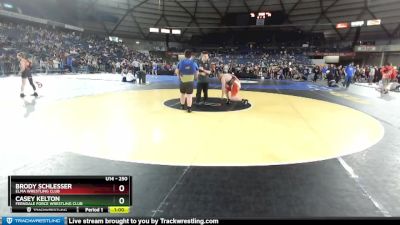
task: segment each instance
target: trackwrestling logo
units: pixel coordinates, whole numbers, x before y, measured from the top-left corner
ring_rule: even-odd
[[[2,225],[36,225],[38,224],[45,225],[49,224],[54,225],[64,225],[65,218],[63,217],[3,217],[2,220]]]

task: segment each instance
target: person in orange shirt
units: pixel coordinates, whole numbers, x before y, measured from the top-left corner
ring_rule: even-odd
[[[388,86],[390,82],[392,76],[395,72],[393,66],[392,67],[390,63],[387,63],[384,67],[383,66],[381,70],[382,76],[382,89],[381,91],[386,94],[388,93]]]

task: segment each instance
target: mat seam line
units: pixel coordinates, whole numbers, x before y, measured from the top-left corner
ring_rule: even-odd
[[[354,173],[354,171],[345,161],[342,157],[339,157],[337,158],[342,167],[344,168],[350,177],[351,178],[355,181],[356,185],[360,188],[364,195],[368,197],[368,198],[379,211],[386,217],[391,217],[390,213],[385,209],[385,207],[378,203],[366,189],[365,187],[361,182],[358,175]]]
[[[176,182],[171,188],[166,195],[162,201],[158,206],[157,208],[152,215],[152,217],[156,217],[154,216],[159,212],[162,207],[166,202],[166,201],[172,193],[176,188],[178,184],[179,184],[190,168],[190,166],[187,166]]]

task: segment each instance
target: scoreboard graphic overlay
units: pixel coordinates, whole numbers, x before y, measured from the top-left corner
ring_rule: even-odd
[[[132,176],[8,176],[8,205],[13,213],[107,213],[128,213],[132,204]]]

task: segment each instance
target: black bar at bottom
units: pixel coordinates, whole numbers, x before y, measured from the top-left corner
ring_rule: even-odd
[[[344,217],[345,218],[333,217],[329,218],[319,217],[311,218],[313,217],[303,218],[277,218],[255,219],[224,219],[202,218],[150,218],[142,217],[144,218],[130,217],[67,217],[66,225],[71,225],[93,224],[112,225],[138,225],[140,220],[147,225],[166,225],[170,224],[181,225],[191,225],[189,224],[198,225],[204,224],[211,225],[236,224],[265,224],[266,221],[282,222],[283,224],[287,224],[287,222],[295,222],[297,225],[297,221],[317,222],[319,225],[322,221],[330,223],[328,222],[334,222],[331,224],[336,224],[342,220],[363,220],[396,220],[396,218],[380,217],[374,217],[370,218],[366,217],[362,218],[358,218]]]

